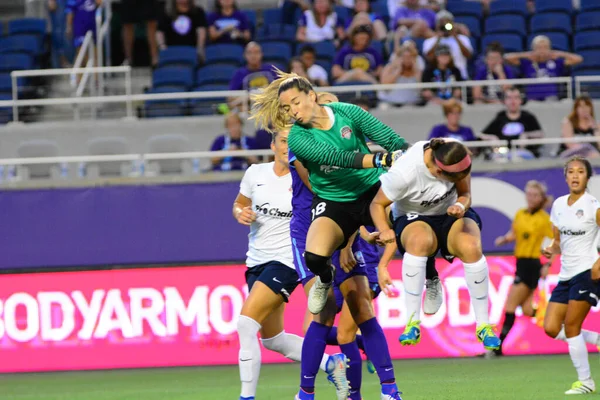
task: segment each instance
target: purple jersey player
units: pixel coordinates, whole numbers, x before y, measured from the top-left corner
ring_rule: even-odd
[[[74,46],[77,48],[81,46],[88,31],[92,31],[93,35],[92,38],[95,39],[95,14],[98,7],[101,3],[101,0],[68,0],[66,5],[67,21],[67,32],[71,32]]]

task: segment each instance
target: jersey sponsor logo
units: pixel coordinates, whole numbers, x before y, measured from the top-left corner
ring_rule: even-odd
[[[449,197],[455,190],[455,186],[453,188],[440,197],[434,198],[430,200],[423,200],[420,204],[420,206],[425,207],[430,207],[437,204],[442,201]]]
[[[282,219],[288,219],[292,218],[294,212],[290,211],[287,212],[279,210],[279,208],[269,208],[270,203],[265,203],[261,205],[255,205],[255,212],[258,214],[268,215],[269,216]]]
[[[563,229],[559,231],[562,235],[575,236],[581,236],[586,234],[586,232],[585,230],[573,231],[569,229]]]
[[[350,139],[352,134],[352,130],[349,126],[345,126],[341,128],[341,137],[345,139]]]
[[[341,167],[325,165],[321,165],[320,168],[321,172],[326,173],[324,174],[329,174],[335,171],[342,169]]]
[[[584,212],[583,209],[578,209],[576,213],[576,216],[580,219],[584,216]]]

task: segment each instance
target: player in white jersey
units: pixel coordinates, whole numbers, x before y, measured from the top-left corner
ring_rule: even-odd
[[[570,194],[557,198],[552,205],[551,220],[553,225],[554,239],[551,245],[544,249],[544,253],[547,257],[561,253],[561,267],[559,275],[559,283],[553,291],[549,302],[544,321],[545,332],[551,337],[568,342],[569,353],[579,378],[565,394],[586,394],[595,392],[595,383],[591,376],[586,343],[599,346],[599,333],[582,330],[582,325],[591,307],[598,304],[599,288],[597,280],[600,276],[600,263],[597,247],[600,219],[600,202],[586,191],[588,182],[593,172],[590,162],[582,157],[575,157],[566,162],[565,175]]]
[[[498,348],[501,343],[489,322],[488,301],[488,265],[481,246],[481,221],[477,213],[470,208],[471,203],[470,182],[471,160],[469,150],[458,141],[446,139],[416,142],[402,157],[397,160],[387,174],[381,176],[381,188],[371,204],[372,217],[380,233],[379,241],[392,249],[395,241],[403,257],[403,280],[407,312],[410,317],[405,330],[398,340],[404,345],[414,345],[420,341],[421,300],[426,274],[427,258],[440,251],[449,262],[456,256],[463,261],[465,276],[477,324],[476,335],[487,350]],[[385,209],[394,202],[394,214],[393,230],[389,228]],[[386,285],[392,283],[386,270],[380,263],[380,284]]]
[[[294,265],[290,235],[290,222],[292,215],[292,180],[288,164],[287,131],[274,135],[271,147],[275,153],[275,162],[252,165],[246,172],[240,185],[240,191],[235,200],[233,208],[234,218],[241,224],[250,226],[249,242],[246,263],[247,267],[246,280],[249,290],[249,295],[241,310],[237,328],[240,344],[239,359],[240,377],[242,384],[240,400],[254,400],[261,366],[261,351],[257,335],[260,330],[262,344],[268,349],[275,351],[294,361],[300,361],[302,348],[303,338],[284,332],[284,313],[285,305],[299,281]],[[328,373],[345,375],[345,366],[335,366],[329,369]],[[321,368],[325,370],[330,357],[323,354]]]

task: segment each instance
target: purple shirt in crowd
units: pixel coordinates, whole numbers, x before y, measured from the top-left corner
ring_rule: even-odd
[[[550,60],[543,63],[535,63],[528,59],[521,59],[520,67],[522,76],[525,78],[533,78],[560,77],[565,75],[565,58],[559,58],[555,60]],[[559,97],[559,88],[557,84],[548,83],[549,84],[530,85],[526,86],[526,93],[528,98],[534,100],[543,100],[549,97]]]
[[[73,13],[73,28],[72,26],[73,38],[75,47],[79,47],[83,42],[84,37],[89,30],[95,32],[95,14],[97,7],[95,0],[68,0],[66,4],[66,14]]]
[[[357,68],[369,72],[376,70],[379,66],[383,65],[383,58],[374,48],[368,47],[362,51],[354,51],[350,45],[345,45],[336,55],[334,61],[334,65],[338,65],[345,70],[351,70]]]
[[[464,126],[459,126],[459,130],[455,131],[450,130],[446,124],[440,124],[433,127],[428,139],[439,138],[450,138],[455,139],[461,141],[472,141],[477,140],[471,128]]]
[[[253,90],[265,87],[275,79],[275,74],[273,71],[273,66],[268,64],[264,64],[257,70],[251,70],[245,66],[238,69],[234,74],[230,82],[229,89],[232,90]]]
[[[243,150],[251,150],[256,149],[254,138],[243,136],[238,139],[231,139],[229,135],[221,135],[215,139],[211,147],[211,151],[231,150],[232,145]],[[220,164],[213,166],[213,170],[227,171],[234,170],[245,170],[248,166],[246,158],[242,157],[227,157],[222,159]]]
[[[208,27],[213,26],[219,31],[227,27],[233,26],[240,32],[250,29],[250,26],[246,15],[242,12],[236,9],[231,16],[227,16],[214,12],[209,14],[208,19]],[[228,32],[219,37],[215,42],[222,43],[227,43],[236,42],[231,37],[231,32]]]
[[[421,9],[415,10],[405,7],[400,7],[397,11],[394,17],[393,22],[393,27],[395,30],[398,26],[398,21],[402,19],[420,19],[425,20],[431,29],[435,29],[435,25],[436,17],[435,13],[431,10],[427,9]]]
[[[478,67],[476,71],[474,80],[497,80],[498,78],[497,74],[493,72],[488,69],[487,65],[483,64]],[[501,98],[502,92],[502,87],[498,85],[486,85],[483,89],[485,96],[497,99]],[[511,67],[503,65],[503,69],[507,80],[516,78]]]

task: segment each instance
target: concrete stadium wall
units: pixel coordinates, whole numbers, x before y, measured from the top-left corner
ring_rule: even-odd
[[[55,122],[8,125],[0,128],[0,158],[15,157],[18,144],[27,140],[44,138],[56,141],[61,149],[61,155],[87,155],[87,144],[90,139],[103,136],[121,136],[127,138],[132,152],[148,152],[147,140],[154,135],[171,134],[184,134],[190,139],[190,151],[208,150],[214,138],[224,132],[222,116],[209,117],[191,117],[172,119],[111,120]],[[442,108],[435,106],[429,106],[421,108],[397,108],[386,110],[373,110],[373,114],[389,125],[411,142],[426,139],[433,125],[443,122]],[[548,137],[560,137],[560,122],[570,112],[572,104],[569,100],[557,103],[529,103],[525,108],[536,115]],[[502,107],[497,105],[466,106],[463,117],[463,124],[471,126],[476,133],[482,130]],[[254,135],[253,123],[247,122],[244,129],[248,135]],[[600,102],[595,102],[596,115],[600,115]]]

